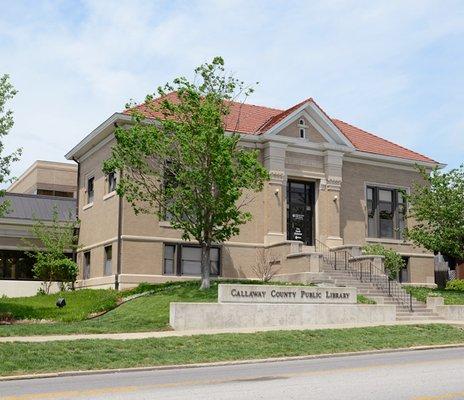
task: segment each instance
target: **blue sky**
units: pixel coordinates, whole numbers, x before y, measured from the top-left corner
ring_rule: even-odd
[[[308,97],[313,97],[328,114],[413,149],[455,168],[464,161],[464,3],[460,1],[262,1],[145,1],[139,0],[123,1],[23,1],[0,0],[0,74],[9,73],[19,93],[11,105],[15,113],[15,126],[7,142],[8,148],[24,147],[23,159],[13,168],[16,176],[36,159],[64,160],[64,154],[100,123],[131,99],[141,100],[158,86],[179,75],[191,76],[193,68],[217,55],[225,57],[228,70],[247,82],[261,82],[249,102],[281,108],[286,108]]]

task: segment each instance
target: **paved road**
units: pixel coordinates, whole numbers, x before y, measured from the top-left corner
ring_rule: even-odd
[[[464,399],[464,348],[459,348],[344,357],[278,362],[155,371],[131,372],[94,375],[0,382],[0,400],[71,399],[122,399],[126,400],[159,399],[222,399],[263,399],[270,400],[309,399],[313,400],[356,399],[394,400],[405,399],[423,400]]]

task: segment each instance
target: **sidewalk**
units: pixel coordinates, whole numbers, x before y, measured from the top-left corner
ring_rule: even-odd
[[[199,335],[211,335],[225,333],[252,333],[269,331],[290,330],[308,330],[331,329],[358,328],[380,326],[411,325],[443,324],[464,326],[464,321],[437,320],[435,321],[426,320],[422,321],[419,320],[415,321],[399,321],[381,324],[377,323],[332,325],[321,325],[278,327],[242,328],[222,330],[201,330],[179,331],[164,331],[142,332],[118,333],[92,334],[53,335],[45,336],[22,336],[0,337],[0,343],[21,342],[46,342],[61,341],[106,339],[107,340],[128,340],[153,338],[176,337]]]

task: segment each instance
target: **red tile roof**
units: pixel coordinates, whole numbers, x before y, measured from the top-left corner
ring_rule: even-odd
[[[382,138],[340,120],[332,119],[333,122],[337,127],[354,146],[357,150],[370,153],[408,159],[410,160],[437,163],[434,160],[421,154],[408,149],[404,147]]]
[[[437,162],[430,158],[372,134],[340,120],[331,118],[317,105],[311,97],[285,110],[281,110],[262,106],[232,102],[230,104],[230,112],[225,121],[226,130],[233,131],[244,134],[260,135],[266,132],[305,103],[313,102],[334,124],[341,132],[353,145],[359,151],[375,154],[425,162],[435,163]],[[163,115],[142,103],[136,108],[149,118],[158,118]],[[175,100],[177,97],[175,93],[171,93],[166,96],[171,100]],[[160,101],[157,98],[155,102]],[[130,113],[129,110],[124,113]]]

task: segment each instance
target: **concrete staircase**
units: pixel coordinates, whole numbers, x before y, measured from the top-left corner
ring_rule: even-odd
[[[330,277],[330,281],[337,286],[354,287],[358,289],[358,294],[364,295],[366,297],[373,300],[378,304],[391,304],[396,305],[397,311],[397,321],[432,320],[441,320],[442,318],[427,308],[425,304],[415,299],[412,300],[412,305],[413,311],[411,312],[408,307],[398,302],[372,283],[366,282],[361,282],[344,269],[334,269],[329,263],[325,262],[323,264],[323,271],[324,275]]]

